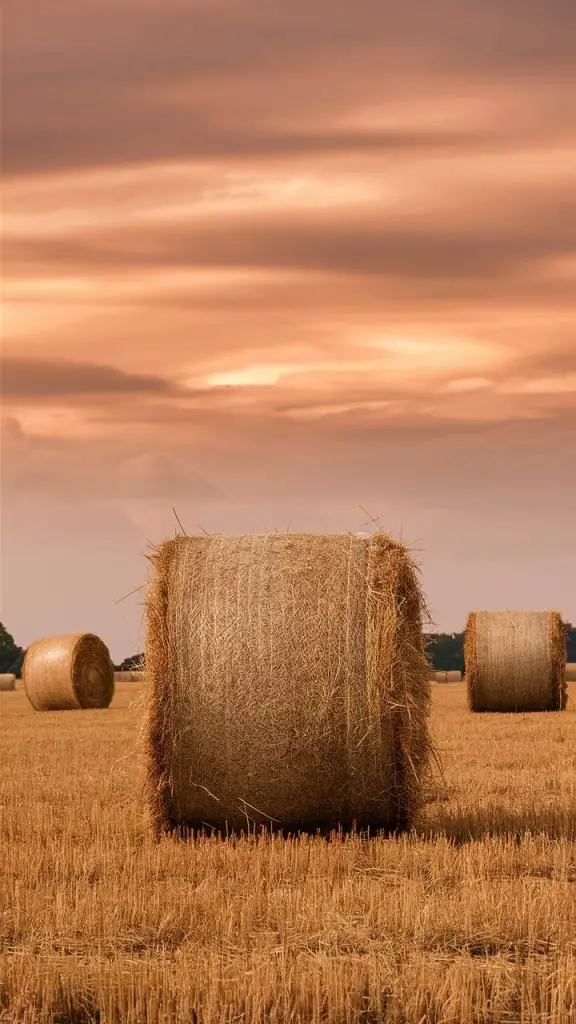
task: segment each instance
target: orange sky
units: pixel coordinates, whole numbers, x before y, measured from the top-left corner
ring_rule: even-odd
[[[29,1],[5,13],[4,68],[2,619],[23,646],[37,635],[85,628],[102,634],[117,660],[141,647],[139,599],[113,602],[146,578],[145,545],[174,531],[173,504],[188,530],[362,529],[369,513],[416,547],[437,628],[460,629],[472,607],[556,607],[575,622],[573,512],[576,495],[576,6],[569,0],[482,3],[363,0],[352,6],[317,0],[278,5],[252,0]]]

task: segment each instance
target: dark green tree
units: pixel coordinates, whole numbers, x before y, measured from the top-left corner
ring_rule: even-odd
[[[15,643],[14,638],[8,632],[4,625],[0,622],[0,673],[12,673],[17,676],[20,676],[22,665],[24,659],[25,651]]]
[[[142,669],[145,654],[141,653],[124,659],[117,668],[118,671],[138,671]]]
[[[464,671],[464,656],[463,652],[464,632],[458,633],[443,633],[429,634],[425,636],[427,654],[436,670],[453,670]]]

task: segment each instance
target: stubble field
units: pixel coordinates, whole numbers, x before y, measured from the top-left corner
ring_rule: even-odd
[[[158,1024],[194,1021],[198,1024],[389,1021],[411,1024],[576,1022],[576,683],[571,685],[567,712],[524,715],[473,715],[466,709],[464,684],[434,684],[432,727],[446,776],[414,835],[396,840],[250,839],[152,842],[136,748],[141,713],[141,684],[120,683],[110,710],[36,714],[22,692],[0,694],[0,1022],[65,1024]]]

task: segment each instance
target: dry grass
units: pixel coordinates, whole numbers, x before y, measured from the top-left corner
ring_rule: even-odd
[[[22,669],[22,676],[26,693],[32,706],[36,711],[71,710],[107,708],[112,700],[114,689],[114,669],[108,649],[102,640],[93,634],[69,634],[38,639],[31,643],[27,650]]]
[[[210,825],[224,832],[269,824],[285,832],[318,826],[328,831],[338,825],[398,829],[409,827],[420,805],[429,759],[429,665],[423,649],[422,624],[423,600],[415,567],[405,547],[379,531],[367,539],[344,534],[282,534],[178,537],[165,542],[154,557],[155,573],[149,594],[146,669],[150,692],[145,739],[157,832]]]
[[[562,711],[566,703],[566,631],[559,612],[482,612],[469,613],[464,640],[465,674],[467,682],[469,707],[474,711],[519,712]]]
[[[445,790],[428,806],[417,835],[394,840],[239,840],[234,842],[151,840],[134,753],[141,719],[137,683],[120,684],[110,710],[35,715],[22,692],[0,695],[0,742],[3,764],[0,786],[0,1021],[24,1024],[160,1024],[195,1021],[199,1024],[264,1024],[391,1021],[404,1024],[573,1024],[576,1018],[576,687],[572,684],[565,714],[479,715],[466,710],[464,684],[433,686],[432,730],[445,767]]]

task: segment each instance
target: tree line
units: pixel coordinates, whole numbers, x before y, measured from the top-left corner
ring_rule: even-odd
[[[426,649],[434,668],[438,670],[464,670],[464,656],[463,652],[464,632],[438,633],[425,634]],[[12,673],[18,677],[21,673],[22,665],[26,651],[15,643],[14,638],[0,622],[0,673]],[[125,659],[119,664],[114,666],[116,671],[137,671],[143,667],[144,653],[139,653]],[[576,627],[566,622],[567,661],[576,663]]]

